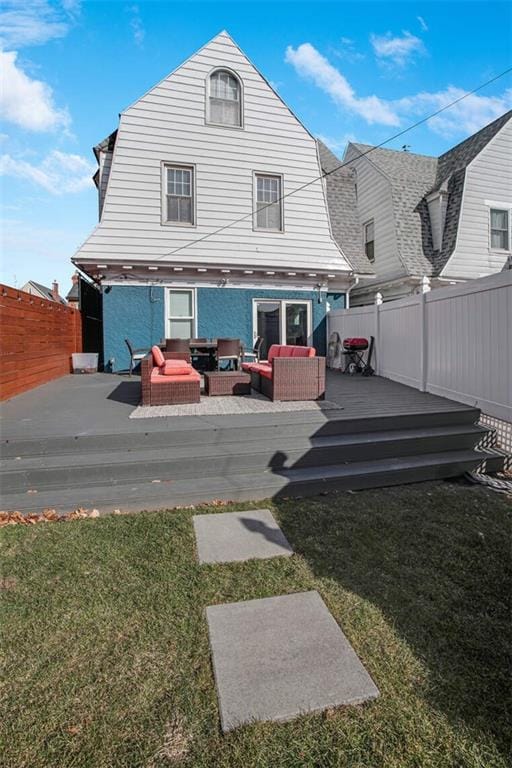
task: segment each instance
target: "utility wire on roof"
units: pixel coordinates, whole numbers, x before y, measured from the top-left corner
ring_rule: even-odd
[[[444,106],[384,140],[353,158],[340,164],[332,169],[323,173],[293,190],[283,195],[275,201],[258,207],[245,215],[226,224],[213,231],[182,245],[166,254],[156,257],[155,260],[159,260],[175,254],[207,239],[227,229],[252,217],[258,212],[286,199],[334,173],[342,168],[380,148],[425,123],[459,103],[465,99],[498,80],[512,71],[512,66],[501,73],[472,89]]]

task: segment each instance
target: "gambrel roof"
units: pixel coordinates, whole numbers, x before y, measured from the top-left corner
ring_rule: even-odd
[[[409,152],[378,148],[358,143],[349,144],[360,154],[368,153],[365,158],[387,177],[391,186],[397,242],[400,257],[409,274],[435,276],[441,272],[455,248],[463,195],[466,169],[470,164],[512,117],[512,109],[438,158]],[[434,252],[427,200],[429,195],[443,189],[447,194],[447,205],[443,230],[442,247]]]

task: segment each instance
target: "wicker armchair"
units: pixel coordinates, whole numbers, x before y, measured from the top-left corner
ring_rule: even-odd
[[[323,400],[325,396],[325,357],[297,358],[279,357],[272,360],[272,375],[269,379],[264,374],[259,375],[260,384],[259,388],[262,394],[274,401],[290,401]]]
[[[200,375],[195,371],[188,375],[160,377],[158,383],[152,380],[155,369],[153,355],[151,351],[141,360],[141,371],[142,405],[160,405],[194,403],[200,402]],[[179,357],[180,353],[162,352],[164,360],[179,359],[189,362],[183,354]]]

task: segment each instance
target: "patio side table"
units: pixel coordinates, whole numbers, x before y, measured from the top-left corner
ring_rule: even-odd
[[[211,371],[204,374],[205,388],[206,395],[211,396],[251,395],[251,378],[249,374],[241,371]]]

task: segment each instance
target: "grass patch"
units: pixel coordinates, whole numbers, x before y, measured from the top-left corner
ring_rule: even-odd
[[[2,690],[1,751],[4,768],[139,768],[169,766],[267,768],[381,768],[505,767],[509,756],[510,692],[508,670],[510,639],[510,502],[486,489],[441,483],[268,503],[297,554],[290,558],[201,567],[196,563],[190,510],[146,514],[2,529],[1,620],[5,672]],[[256,724],[224,736],[220,734],[204,610],[210,604],[270,596],[317,588],[381,690],[381,699],[368,705],[335,710],[284,724]]]

